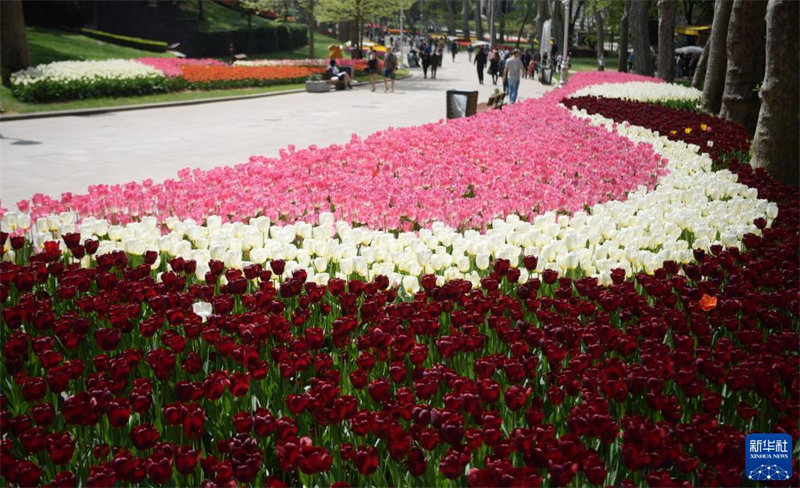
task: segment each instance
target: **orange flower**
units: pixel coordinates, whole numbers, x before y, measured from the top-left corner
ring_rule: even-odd
[[[704,294],[699,301],[699,305],[702,310],[706,312],[709,312],[714,309],[717,305],[717,298]]]
[[[282,66],[202,66],[182,66],[183,77],[190,82],[207,82],[223,80],[243,80],[247,79],[266,80],[295,79],[306,77],[310,75],[324,73],[325,69],[320,67]]]

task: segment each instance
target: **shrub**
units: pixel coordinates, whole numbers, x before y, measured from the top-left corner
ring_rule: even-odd
[[[166,52],[168,44],[162,41],[156,41],[120,35],[84,28],[80,31],[86,36],[114,44],[120,45],[153,52]]]

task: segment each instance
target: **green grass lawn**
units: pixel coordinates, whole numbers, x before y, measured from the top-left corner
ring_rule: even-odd
[[[571,58],[571,71],[592,71],[597,70],[597,59],[593,57],[589,58]],[[605,69],[611,71],[616,71],[618,67],[618,60],[616,56],[605,58]]]
[[[269,53],[253,55],[250,59],[307,59],[309,56],[309,50],[308,45],[304,45],[291,50]],[[329,37],[321,34],[315,34],[314,45],[314,58],[323,59],[328,58],[328,47],[332,44],[342,45],[342,43],[334,38]]]
[[[77,60],[95,60],[117,58],[159,57],[173,57],[168,53],[157,53],[116,45],[90,38],[86,36],[65,31],[28,26],[26,30],[28,39],[30,60],[32,66],[56,61]]]
[[[213,1],[203,1],[203,20],[198,22],[198,27],[205,32],[218,32],[247,29],[248,27],[248,21],[247,16],[233,9],[217,3]],[[176,3],[176,8],[181,12],[181,16],[188,20],[194,21],[199,18],[198,5],[198,1],[182,1]],[[254,15],[251,18],[252,28],[257,28],[272,24],[273,21]]]

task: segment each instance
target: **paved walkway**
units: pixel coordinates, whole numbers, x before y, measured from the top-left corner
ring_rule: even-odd
[[[39,192],[57,198],[64,192],[85,193],[90,185],[123,183],[150,178],[156,182],[175,177],[180,169],[188,167],[207,169],[246,162],[251,155],[277,156],[280,150],[291,144],[300,149],[313,144],[320,146],[347,142],[353,133],[363,137],[380,130],[434,122],[446,117],[446,90],[479,90],[479,100],[485,102],[495,89],[487,74],[484,86],[478,84],[475,68],[468,62],[466,53],[459,53],[454,63],[447,57],[435,80],[423,79],[421,69],[412,69],[413,77],[396,82],[394,93],[385,93],[381,82],[374,94],[367,85],[350,91],[321,94],[303,93],[234,101],[78,116],[62,116],[0,123],[0,202],[5,208],[16,209],[15,203]],[[519,99],[541,96],[549,88],[534,80],[522,79]]]

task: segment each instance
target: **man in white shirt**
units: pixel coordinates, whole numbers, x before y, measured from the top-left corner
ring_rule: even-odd
[[[512,53],[512,58],[506,60],[503,75],[504,84],[507,84],[508,88],[508,95],[511,104],[515,103],[517,98],[520,81],[524,67],[520,59],[520,53],[519,49],[514,49]]]

